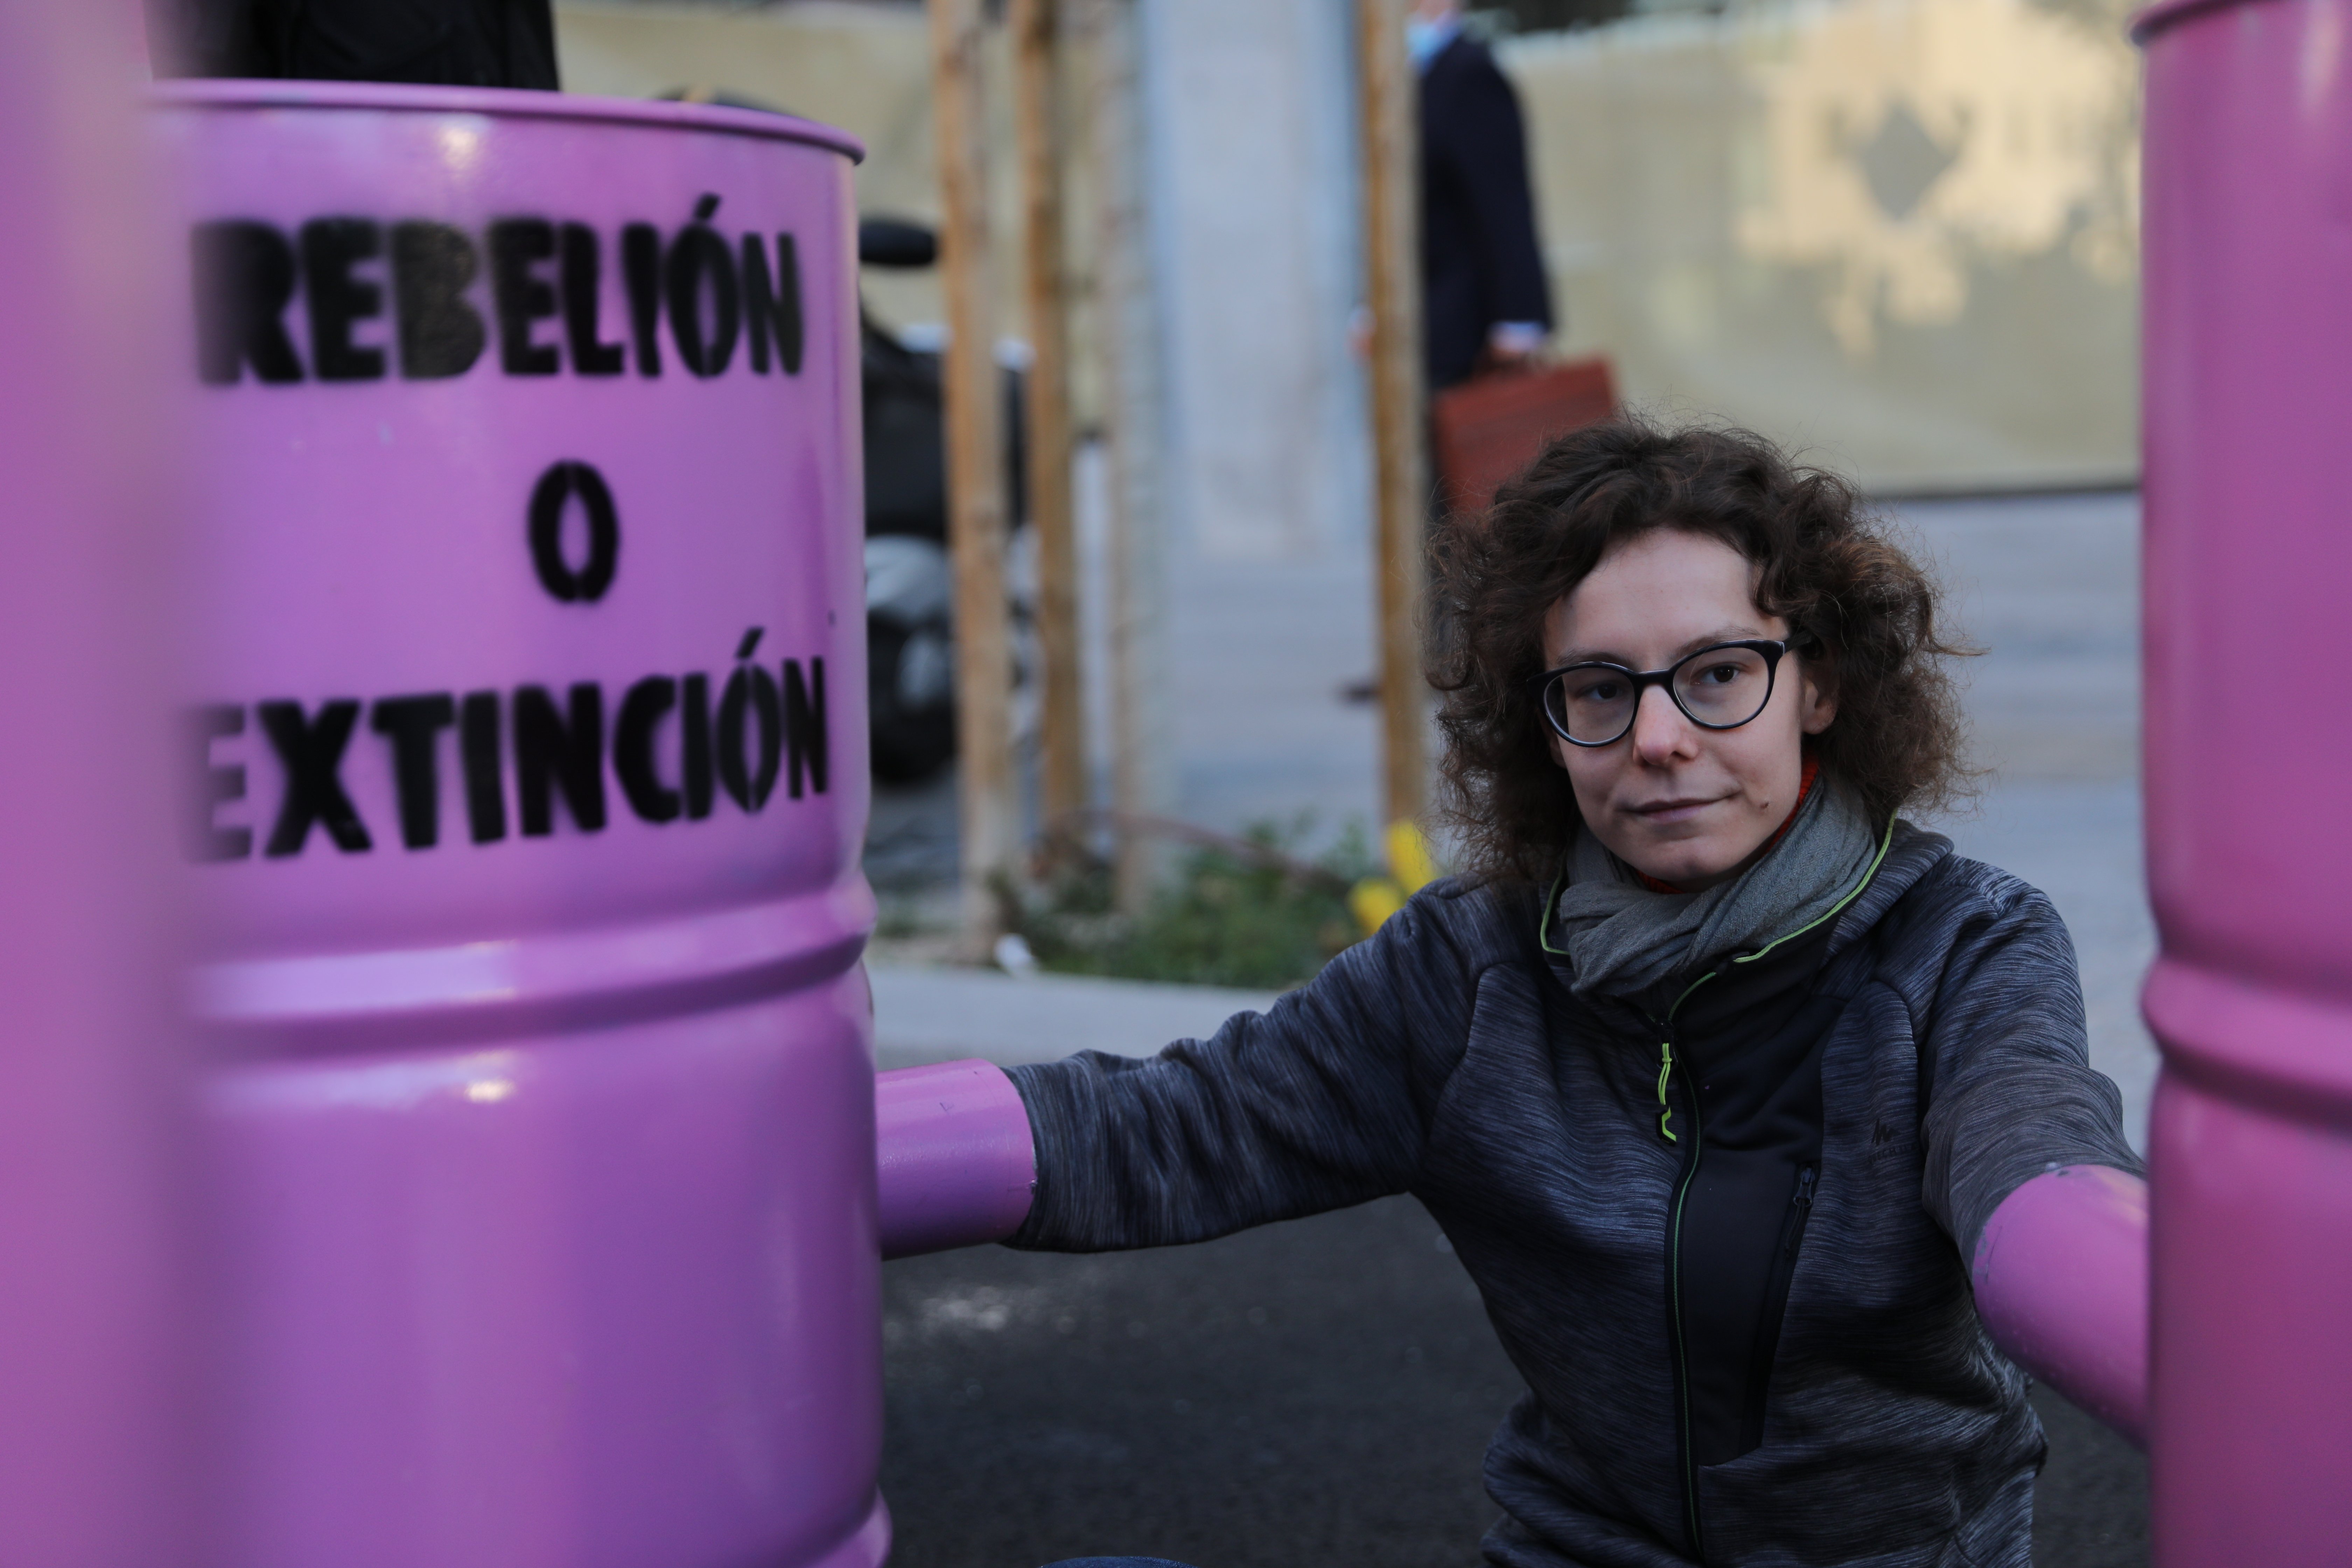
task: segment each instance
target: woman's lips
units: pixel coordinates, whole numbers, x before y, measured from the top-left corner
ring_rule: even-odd
[[[1707,806],[1717,803],[1716,799],[1676,798],[1668,801],[1643,804],[1627,808],[1632,814],[1649,823],[1669,823],[1687,820]]]

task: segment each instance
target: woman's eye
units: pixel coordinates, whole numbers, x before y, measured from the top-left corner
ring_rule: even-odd
[[[1737,680],[1741,673],[1738,665],[1732,663],[1724,663],[1705,668],[1696,678],[1700,680],[1718,684],[1729,684]]]
[[[1612,702],[1621,699],[1623,693],[1623,682],[1613,679],[1601,679],[1584,683],[1575,689],[1574,694],[1578,700],[1595,702]]]

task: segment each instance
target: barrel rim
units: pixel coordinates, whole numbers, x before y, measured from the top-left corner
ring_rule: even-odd
[[[874,927],[877,901],[862,872],[853,868],[832,883],[793,890],[756,903],[677,911],[646,921],[525,931],[511,937],[426,946],[242,956],[196,962],[185,974],[185,1001],[195,1026],[220,1039],[227,1058],[269,1059],[443,1047],[524,1035],[614,1026],[753,1002],[820,984],[855,966]]]
[[[254,79],[185,79],[155,83],[150,89],[153,101],[168,106],[215,109],[265,108],[322,108],[480,114],[504,119],[546,119],[715,132],[801,143],[841,153],[861,163],[867,151],[860,139],[834,127],[787,114],[709,104],[506,89]]]
[[[2157,4],[2149,5],[2134,15],[2127,23],[2128,35],[2134,43],[2145,47],[2156,34],[2196,15],[2249,3],[2253,0],[2158,0]]]

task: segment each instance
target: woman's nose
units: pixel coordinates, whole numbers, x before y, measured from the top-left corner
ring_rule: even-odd
[[[1643,691],[1638,700],[1633,731],[1633,743],[1637,755],[1646,762],[1662,763],[1687,753],[1696,737],[1696,730],[1663,686],[1654,686]]]

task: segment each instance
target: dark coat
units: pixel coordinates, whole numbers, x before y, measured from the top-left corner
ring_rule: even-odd
[[[148,0],[149,22],[162,75],[282,78],[556,89],[558,83],[550,0]]]
[[[1487,1560],[1512,1568],[1687,1568],[1693,1562],[1891,1568],[2029,1568],[2032,1484],[2046,1448],[2021,1373],[1979,1324],[1966,1263],[1990,1215],[2013,1189],[2055,1163],[2139,1168],[2122,1135],[2116,1089],[2087,1065],[2084,1017],[2071,942],[2046,898],[2010,875],[1954,855],[1947,839],[1901,826],[1872,879],[1817,940],[1784,941],[1695,986],[1660,1018],[1641,1005],[1577,1002],[1535,892],[1435,884],[1304,989],[1145,1062],[1090,1054],[1012,1071],[1036,1134],[1038,1190],[1014,1247],[1092,1250],[1189,1242],[1402,1192],[1414,1193],[1444,1229],[1528,1390],[1492,1441],[1486,1480],[1506,1516],[1486,1539]],[[1661,1083],[1661,1039],[1673,1043],[1673,1072]]]
[[[1516,93],[1483,44],[1462,35],[1441,50],[1420,77],[1425,370],[1433,389],[1450,385],[1470,375],[1492,324],[1506,321],[1553,322],[1528,181],[1523,123]]]

